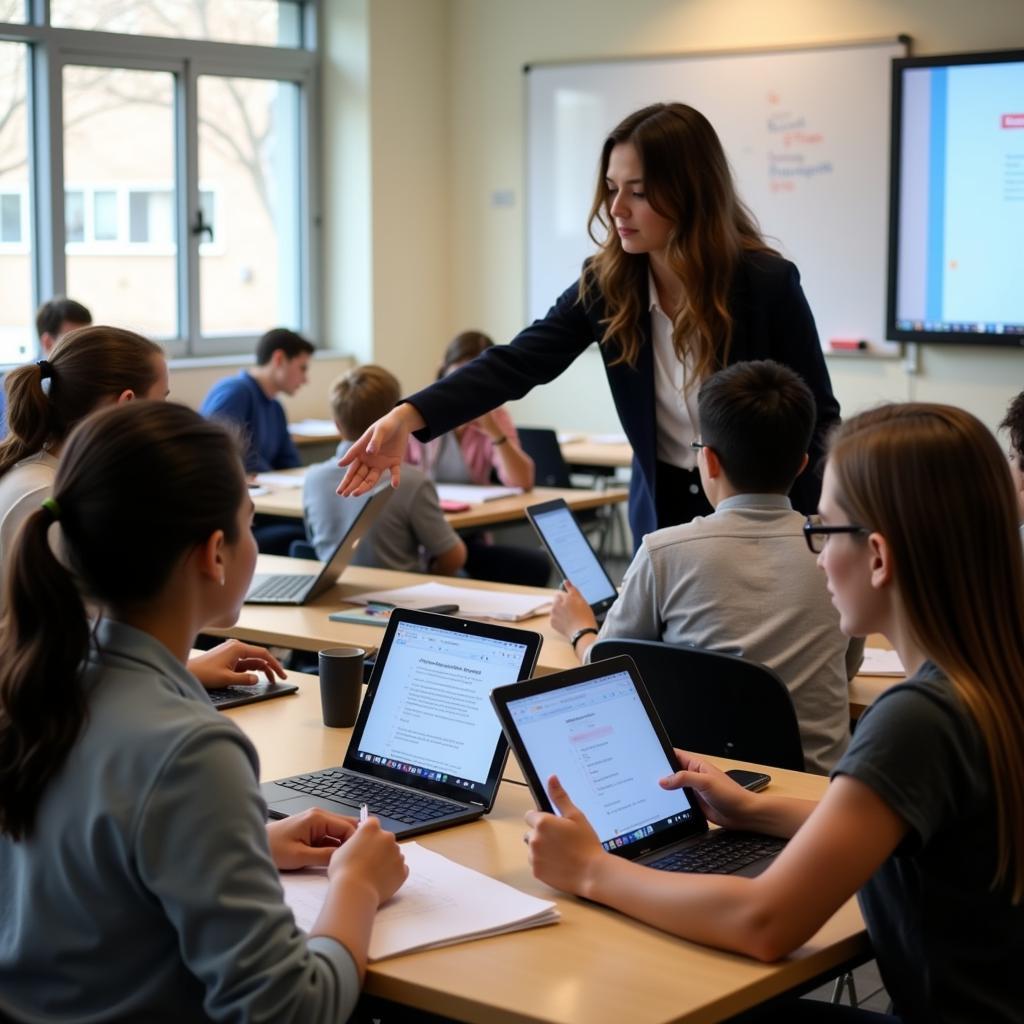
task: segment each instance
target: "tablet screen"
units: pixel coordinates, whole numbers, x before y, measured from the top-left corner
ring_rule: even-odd
[[[684,790],[664,791],[657,782],[673,770],[628,672],[619,671],[558,689],[506,702],[507,707],[538,778],[545,784],[552,774],[557,775],[572,800],[585,813],[606,850],[614,850],[691,820],[694,812]]]
[[[565,506],[532,514],[532,519],[564,576],[581,592],[585,600],[592,606],[615,598],[617,594],[599,560],[591,548],[569,509]]]

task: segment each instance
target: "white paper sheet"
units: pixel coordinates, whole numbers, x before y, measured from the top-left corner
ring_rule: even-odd
[[[486,618],[501,621],[517,621],[547,612],[551,606],[551,598],[545,595],[522,594],[496,590],[472,589],[431,582],[406,587],[351,595],[345,599],[356,604],[379,604],[418,609],[445,604],[457,604],[459,615],[471,618]]]
[[[307,419],[287,424],[290,433],[311,437],[337,438],[338,434],[337,428],[333,421],[324,419]]]
[[[436,487],[440,500],[475,504],[517,495],[523,493],[521,488],[498,486],[483,486],[439,483]]]
[[[368,958],[375,961],[419,950],[432,948],[557,922],[559,915],[554,903],[531,896],[503,883],[456,863],[411,841],[401,846],[410,870],[409,878],[395,896],[381,907],[375,919]],[[304,871],[281,873],[286,902],[292,907],[299,928],[309,931],[318,916],[327,887],[326,870],[309,869]]]
[[[258,474],[256,478],[258,484],[267,487],[282,489],[295,489],[303,487],[304,474],[295,474],[283,472],[268,472]]]
[[[906,675],[906,671],[896,651],[870,647],[864,649],[864,658],[859,673],[866,675],[878,675],[902,677]]]

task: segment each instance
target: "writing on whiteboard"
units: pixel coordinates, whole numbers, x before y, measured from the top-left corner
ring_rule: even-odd
[[[832,162],[821,155],[820,149],[825,143],[825,134],[810,127],[806,116],[786,111],[770,110],[766,120],[766,126],[769,137],[767,165],[770,191],[775,192],[795,192],[799,181],[832,174],[834,170]],[[772,89],[767,96],[768,105],[774,107],[782,103],[782,95]]]

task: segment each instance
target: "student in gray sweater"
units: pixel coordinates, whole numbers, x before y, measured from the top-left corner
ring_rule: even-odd
[[[342,440],[333,458],[310,467],[304,479],[303,508],[308,538],[320,560],[327,560],[363,506],[361,502],[342,501],[336,493],[344,473],[337,463],[366,428],[398,403],[401,394],[399,381],[387,369],[370,364],[357,367],[332,382],[329,405]],[[440,575],[454,575],[466,564],[467,547],[444,518],[433,481],[421,470],[411,466],[402,467],[401,483],[376,522],[359,544],[352,564],[403,571],[427,571]]]
[[[826,774],[838,761],[849,741],[848,683],[860,665],[864,641],[843,637],[822,576],[807,556],[801,529],[805,518],[793,509],[787,494],[808,461],[807,450],[815,420],[814,398],[796,373],[771,360],[735,364],[707,379],[698,392],[698,465],[704,489],[716,512],[646,535],[624,579],[620,594],[600,629],[588,604],[569,581],[555,600],[551,620],[584,661],[595,640],[614,637],[657,640],[737,655],[770,666],[783,678],[795,702],[807,770]]]

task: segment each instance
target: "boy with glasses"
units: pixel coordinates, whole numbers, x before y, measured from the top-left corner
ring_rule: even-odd
[[[814,396],[797,374],[774,361],[737,363],[705,380],[697,396],[701,438],[694,442],[702,484],[715,513],[646,535],[623,581],[622,590],[599,631],[588,604],[569,582],[555,600],[551,623],[569,638],[582,661],[595,640],[613,637],[658,640],[737,655],[773,668],[787,684],[796,708],[807,770],[827,774],[845,750],[849,737],[848,684],[860,664],[864,642],[843,637],[821,573],[807,550],[803,534],[804,516],[794,510],[787,495],[796,477],[804,470],[815,421]]]

